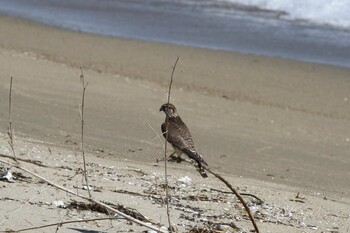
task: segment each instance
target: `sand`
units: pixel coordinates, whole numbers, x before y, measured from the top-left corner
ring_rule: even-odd
[[[69,166],[73,171],[57,167],[49,169],[23,163],[59,183],[66,183],[67,187],[81,186],[82,177],[78,174],[71,182],[66,181],[82,163],[78,150],[80,143],[80,123],[79,108],[82,92],[79,67],[83,67],[87,85],[85,112],[85,142],[93,185],[103,190],[95,194],[97,199],[133,207],[155,221],[166,225],[165,209],[161,204],[152,202],[145,192],[145,183],[152,187],[164,181],[163,164],[155,164],[156,159],[162,156],[162,144],[158,136],[164,115],[157,110],[165,101],[172,66],[178,55],[181,61],[176,72],[172,92],[172,102],[176,105],[181,116],[191,129],[198,151],[202,153],[211,168],[220,172],[235,185],[262,198],[267,206],[257,205],[256,216],[261,215],[259,225],[264,232],[350,232],[350,202],[350,159],[349,155],[350,137],[350,70],[329,66],[272,58],[117,38],[103,37],[49,27],[18,19],[0,16],[0,113],[1,153],[10,154],[6,133],[8,122],[8,93],[10,76],[14,76],[12,118],[16,134],[16,150],[20,151],[20,156],[38,160],[50,166]],[[69,217],[92,217],[95,212],[60,209],[50,204],[55,200],[69,201],[72,197],[40,183],[34,179],[29,182],[19,181],[12,183],[2,182],[0,209],[0,214],[7,217],[1,222],[0,229],[19,229],[63,220]],[[237,201],[227,194],[219,198],[220,203],[212,201],[190,201],[185,198],[180,200],[183,206],[200,206],[203,211],[201,217],[180,208],[173,208],[173,218],[180,232],[185,232],[192,226],[204,224],[200,219],[213,216],[226,222],[232,221],[244,230],[251,228],[248,220],[239,218],[242,212]],[[213,191],[203,191],[211,188],[226,189],[213,178],[203,180],[191,165],[182,164],[171,164],[169,171],[174,187],[179,187],[171,193],[187,196],[192,192],[209,196],[219,195]],[[110,232],[145,229],[116,220],[111,223],[64,225],[59,232],[73,232],[87,230]],[[146,194],[146,196],[132,196],[115,192],[115,188]],[[106,184],[102,181],[109,171],[122,175],[109,180]],[[187,176],[192,179],[191,184],[182,185],[177,179]],[[126,168],[131,167],[145,171],[146,178]],[[197,216],[193,221],[185,220],[182,214]],[[296,198],[297,192],[305,200]],[[29,207],[30,198],[36,199]],[[270,213],[261,214],[270,207]],[[162,195],[159,189],[155,195]]]

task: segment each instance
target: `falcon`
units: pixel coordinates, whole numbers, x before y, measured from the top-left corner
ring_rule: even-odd
[[[165,121],[161,126],[161,130],[163,135],[166,139],[173,147],[175,151],[170,156],[170,157],[176,153],[179,159],[182,153],[186,154],[189,158],[194,160],[198,164],[199,172],[203,178],[207,178],[208,176],[204,170],[202,165],[208,166],[208,165],[200,154],[196,152],[193,140],[190,132],[187,126],[182,120],[178,114],[176,109],[174,105],[170,103],[166,103],[161,106],[160,111],[164,111],[166,116]]]

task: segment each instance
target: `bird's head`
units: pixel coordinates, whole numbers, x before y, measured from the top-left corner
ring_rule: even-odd
[[[166,103],[162,105],[159,111],[164,111],[164,113],[165,113],[167,117],[171,118],[173,117],[177,117],[178,115],[177,116],[177,111],[174,105],[170,103]]]

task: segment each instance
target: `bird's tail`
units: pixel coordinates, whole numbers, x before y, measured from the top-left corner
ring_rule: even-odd
[[[183,152],[187,155],[192,159],[197,162],[198,166],[197,170],[198,170],[200,174],[203,178],[207,178],[209,176],[206,173],[204,168],[202,167],[207,167],[208,165],[204,160],[202,156],[200,154],[193,150],[190,150],[186,148],[181,151]]]
[[[205,165],[208,166],[208,164],[204,161],[203,156],[198,153],[196,153],[196,159],[195,159],[197,162]]]
[[[204,167],[198,167],[198,171],[200,175],[204,178],[208,178],[208,174],[206,172],[203,168]]]
[[[196,153],[196,159],[195,159],[198,164],[198,170],[200,174],[203,178],[207,178],[208,176],[203,167],[204,164],[204,166],[208,166],[208,165],[204,160],[202,156],[198,153]]]

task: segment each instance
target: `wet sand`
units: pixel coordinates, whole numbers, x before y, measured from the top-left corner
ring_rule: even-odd
[[[75,150],[80,146],[80,124],[79,107],[82,92],[79,67],[83,67],[86,80],[88,84],[86,95],[85,118],[86,128],[85,135],[88,152],[105,158],[112,163],[123,162],[152,164],[157,158],[162,157],[162,144],[153,129],[159,134],[164,115],[158,109],[166,100],[167,90],[172,66],[178,55],[182,58],[175,75],[172,93],[172,101],[177,107],[180,115],[190,128],[198,150],[213,169],[237,179],[252,180],[259,186],[269,189],[303,193],[313,197],[328,196],[344,208],[349,207],[350,159],[349,155],[350,137],[350,70],[330,66],[218,51],[124,39],[103,37],[58,29],[32,23],[27,21],[0,16],[0,105],[0,132],[5,135],[8,122],[8,91],[10,76],[14,76],[12,118],[17,137],[42,141],[53,147],[57,146]],[[198,176],[192,167],[174,163],[174,167]],[[7,146],[6,139],[1,144]],[[335,205],[333,211],[339,211]]]

